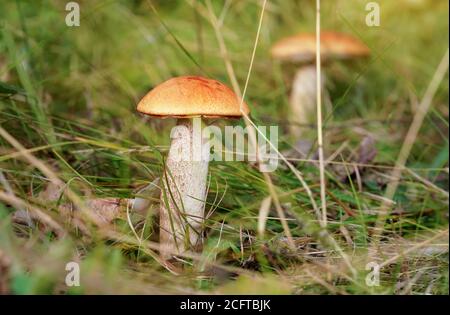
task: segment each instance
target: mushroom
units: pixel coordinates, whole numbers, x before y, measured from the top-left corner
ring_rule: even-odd
[[[160,255],[165,260],[170,260],[175,255],[194,250],[199,250],[203,242],[202,231],[203,225],[207,183],[208,166],[210,158],[209,146],[205,145],[208,140],[202,133],[203,118],[238,118],[250,112],[248,106],[237,97],[230,88],[215,80],[194,76],[184,76],[173,78],[157,86],[145,95],[138,104],[137,111],[158,118],[177,118],[177,125],[171,130],[171,143],[161,182],[160,209]]]
[[[293,120],[290,127],[293,136],[300,137],[302,129],[302,125],[311,124],[315,113],[317,89],[316,82],[316,69],[315,65],[316,55],[316,35],[313,33],[302,33],[282,39],[273,45],[271,51],[272,58],[282,61],[286,61],[301,64],[295,75],[290,96],[290,102]],[[367,46],[360,41],[346,34],[331,32],[321,32],[321,61],[326,62],[335,59],[342,60],[351,59],[368,56],[370,52]],[[325,83],[325,76],[322,72],[321,77],[322,89]]]

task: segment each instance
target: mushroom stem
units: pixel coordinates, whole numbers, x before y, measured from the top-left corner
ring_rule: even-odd
[[[204,214],[209,157],[209,148],[203,145],[204,141],[202,135],[202,119],[194,118],[178,119],[177,126],[172,129],[171,136],[171,144],[165,167],[162,183],[160,214],[160,235],[161,257],[167,260],[178,253],[182,253],[191,249],[202,247],[202,230]]]
[[[313,124],[316,111],[316,96],[317,91],[316,80],[316,68],[314,64],[300,67],[296,74],[294,80],[290,97],[290,102],[292,114],[292,120],[290,126],[291,134],[297,138],[299,138],[307,125]],[[322,78],[321,83],[323,89],[325,78],[323,71],[321,75]]]

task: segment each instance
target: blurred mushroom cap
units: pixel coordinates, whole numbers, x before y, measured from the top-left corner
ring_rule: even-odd
[[[249,109],[246,103],[241,101],[237,96],[230,88],[218,81],[197,76],[182,76],[170,79],[158,85],[144,96],[137,106],[137,111],[141,113],[161,118],[175,117],[180,118],[196,117],[200,116],[208,118],[237,118],[249,113]]]
[[[323,61],[335,59],[351,59],[369,56],[370,52],[369,48],[359,40],[347,34],[326,31],[321,33],[321,57]],[[273,45],[271,51],[273,58],[284,61],[299,62],[314,62],[316,57],[316,35],[313,33],[301,33],[299,34],[282,39]]]

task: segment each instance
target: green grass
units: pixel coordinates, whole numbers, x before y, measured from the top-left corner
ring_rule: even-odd
[[[57,206],[67,201],[65,195],[55,202],[42,202],[36,197],[48,184],[47,176],[20,156],[4,138],[0,136],[0,192],[10,194],[45,213],[65,230],[62,238],[46,224],[36,219],[32,227],[13,221],[13,212],[24,208],[0,198],[0,293],[57,293],[78,294],[101,293],[178,293],[397,294],[448,294],[448,235],[422,247],[429,254],[401,253],[414,245],[395,246],[406,242],[418,244],[448,229],[448,196],[418,178],[425,179],[446,192],[448,188],[448,74],[441,83],[408,159],[407,167],[420,177],[404,170],[395,198],[396,204],[385,225],[381,244],[384,254],[379,263],[400,254],[396,261],[382,269],[379,287],[367,287],[365,265],[374,225],[389,176],[414,115],[415,102],[420,102],[448,45],[448,1],[381,1],[381,27],[365,26],[365,1],[359,0],[322,2],[322,28],[345,32],[360,38],[371,48],[372,58],[352,64],[335,63],[326,68],[328,88],[333,104],[333,116],[325,121],[326,152],[328,157],[347,141],[347,145],[332,162],[353,162],[352,154],[366,134],[375,138],[376,158],[361,173],[361,183],[355,176],[345,179],[352,169],[329,163],[327,170],[328,232],[349,256],[356,273],[349,272],[340,255],[321,235],[310,200],[294,174],[282,164],[271,176],[298,249],[295,253],[289,247],[279,220],[268,219],[264,239],[257,235],[258,216],[262,201],[270,195],[263,176],[250,162],[213,162],[210,166],[211,181],[207,208],[215,209],[207,224],[208,237],[200,261],[187,259],[182,276],[172,275],[159,263],[151,246],[157,241],[154,215],[131,214],[136,233],[146,241],[140,245],[129,226],[124,209],[112,225],[102,230],[88,223],[85,230],[77,228]],[[60,179],[82,197],[88,190],[97,197],[133,198],[136,190],[161,176],[173,120],[145,119],[135,111],[136,103],[152,87],[173,76],[191,74],[209,76],[232,86],[204,1],[193,7],[193,1],[125,1],[115,0],[81,1],[81,27],[65,26],[64,1],[1,1],[0,9],[0,125],[35,156],[55,171]],[[269,48],[276,40],[300,31],[314,31],[314,1],[270,1],[267,6],[246,98],[256,124],[280,126],[280,151],[288,150],[298,141],[288,134],[289,115],[288,94],[295,67],[270,60]],[[215,14],[224,18],[221,30],[239,85],[243,90],[256,34],[262,1],[214,1]],[[304,175],[316,201],[320,204],[319,171],[311,162],[297,162],[296,166]],[[64,285],[66,262],[80,261],[82,280],[80,288],[69,288]],[[304,136],[314,142],[317,131],[312,127]],[[277,217],[273,204],[269,216]],[[435,251],[438,242],[444,250]]]

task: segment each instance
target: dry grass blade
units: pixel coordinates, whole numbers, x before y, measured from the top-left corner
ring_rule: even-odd
[[[241,91],[233,67],[231,63],[221,31],[219,23],[213,11],[213,8],[210,0],[207,0],[206,2],[211,20],[219,45],[222,56],[225,62],[226,68],[235,93],[241,98],[241,109],[243,103],[250,77],[259,37],[264,15],[267,0],[264,1],[261,11],[259,23],[256,37],[251,60],[244,89],[244,95]],[[290,245],[295,250],[295,245],[289,228],[286,222],[283,210],[278,200],[279,200],[269,174],[263,173],[264,178],[266,182],[271,196],[273,200],[279,216],[282,218],[281,223]],[[255,129],[259,132],[259,130],[246,114],[241,110],[247,127],[254,127],[252,128],[248,128],[249,141],[251,141],[253,146],[257,148],[256,142],[257,144]],[[258,150],[256,150],[256,158],[258,165],[261,165],[261,161]],[[266,137],[265,141],[269,141]],[[269,142],[272,147],[274,145]]]
[[[271,199],[270,197],[266,197],[261,203],[258,216],[258,233],[261,238],[265,237],[264,236],[265,229],[268,216],[271,204]]]
[[[259,133],[295,175],[305,189],[318,218],[320,223],[321,214],[318,208],[310,188],[303,178],[302,174],[290,163],[264,134],[262,134],[248,115],[241,111],[245,119],[244,119],[247,126],[252,125],[254,128],[249,128],[249,140],[256,144],[255,128],[259,132]],[[292,249],[295,249],[295,244],[292,238],[287,222],[270,177],[267,173],[263,173],[271,195],[278,213],[281,219],[281,223],[288,239],[289,245]],[[324,229],[322,233],[324,237],[343,258],[346,264],[351,271],[353,275],[357,274],[346,254],[331,235]],[[233,69],[230,61],[227,57],[226,49],[223,38],[217,23],[213,24],[213,25],[217,31],[216,32],[221,48],[222,54],[227,65],[227,69],[232,82],[237,82],[234,71],[228,71]],[[261,12],[258,28],[246,81],[244,91],[246,91],[249,81],[261,28],[267,0],[264,0]],[[206,2],[209,4],[209,11],[213,21],[217,21],[213,12],[210,0]],[[240,89],[237,87],[235,91],[237,95],[241,96]],[[259,165],[261,162],[257,153],[257,159]],[[245,98],[241,97],[241,102],[243,102]]]
[[[63,227],[58,223],[50,216],[37,207],[33,206],[22,200],[13,195],[0,191],[0,200],[1,200],[11,205],[15,208],[20,210],[21,209],[27,209],[31,210],[33,217],[40,221],[44,224],[51,228],[59,237],[63,237],[66,233]]]
[[[316,105],[317,111],[317,131],[318,139],[317,141],[318,145],[319,161],[320,183],[321,208],[322,214],[322,219],[321,223],[323,227],[327,227],[327,218],[326,195],[325,167],[324,158],[322,115],[322,100],[321,67],[321,55],[320,51],[321,47],[321,39],[320,6],[320,0],[316,0],[316,79],[317,101]]]
[[[305,271],[308,276],[315,282],[321,285],[327,289],[327,290],[333,294],[347,295],[347,293],[337,289],[332,285],[328,283],[328,282],[312,272],[310,270],[306,269]]]
[[[446,235],[447,235],[448,238],[448,234],[449,230],[447,229],[445,230],[435,234],[436,235],[426,240],[415,245],[410,247],[402,252],[386,260],[380,264],[380,268],[386,267],[387,266],[406,256],[406,255],[419,249]]]
[[[449,64],[449,50],[447,49],[435,72],[431,81],[419,106],[405,138],[396,162],[395,167],[391,175],[393,180],[389,182],[384,196],[386,200],[393,200],[396,191],[399,186],[402,170],[405,166],[416,138],[422,125],[424,119],[431,105],[434,96],[445,75],[447,72]],[[372,252],[375,250],[380,237],[383,231],[383,227],[390,210],[392,203],[387,202],[383,202],[381,206],[380,213],[377,219],[373,236],[373,247],[371,248]]]
[[[405,170],[415,178],[421,182],[425,185],[438,192],[447,198],[449,198],[449,192],[444,190],[425,178],[424,178],[412,170],[408,168],[405,168]]]
[[[54,172],[46,165],[41,161],[35,157],[28,151],[13,137],[4,129],[0,125],[0,135],[6,140],[15,148],[16,148],[27,161],[38,169],[54,184],[61,187],[65,185]],[[67,196],[83,213],[91,222],[99,226],[103,223],[95,216],[91,214],[78,195],[73,192],[68,186],[64,191]]]

